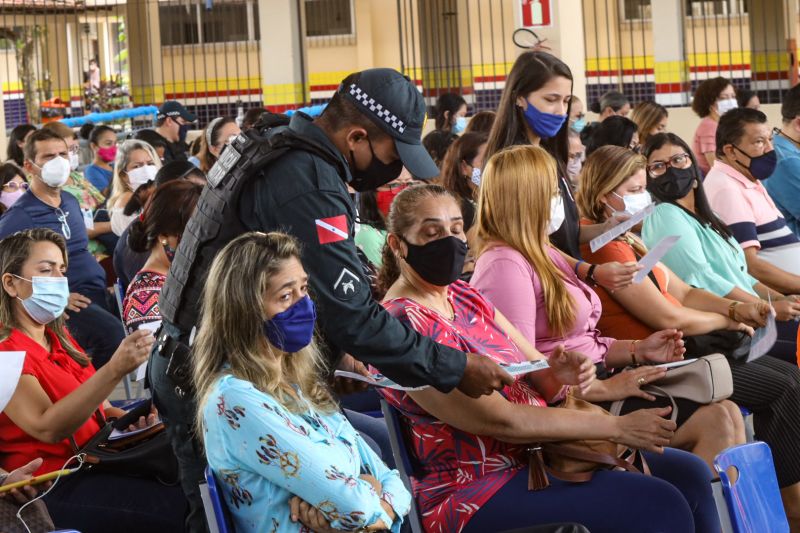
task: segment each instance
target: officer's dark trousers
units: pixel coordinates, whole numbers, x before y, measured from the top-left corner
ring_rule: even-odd
[[[203,482],[206,463],[199,441],[195,439],[194,426],[196,418],[196,400],[190,393],[181,398],[176,392],[174,383],[166,376],[167,360],[158,353],[158,346],[154,345],[148,366],[148,377],[154,402],[164,423],[179,464],[181,477],[181,485],[189,503],[185,529],[191,533],[204,533],[208,530],[198,484]],[[163,327],[165,331],[175,338],[181,333],[174,326],[165,323]]]

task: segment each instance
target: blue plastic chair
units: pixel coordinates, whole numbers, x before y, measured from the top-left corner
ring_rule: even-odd
[[[413,494],[410,478],[416,469],[415,464],[411,456],[408,452],[404,438],[404,434],[397,411],[382,398],[380,402],[389,435],[390,442],[395,462],[396,467],[405,486]],[[406,519],[411,533],[424,533],[416,504],[415,498],[412,497],[410,510]]]
[[[223,495],[210,466],[207,466],[205,470],[205,478],[207,482],[209,495],[213,510],[213,514],[215,519],[216,530],[220,533],[234,533],[235,529],[231,515],[225,504]]]
[[[714,466],[720,477],[724,497],[727,504],[731,522],[735,533],[759,533],[763,532],[780,533],[789,531],[789,526],[785,515],[769,446],[763,442],[755,442],[728,448],[715,457]],[[732,466],[738,473],[738,479],[732,480],[728,471]]]

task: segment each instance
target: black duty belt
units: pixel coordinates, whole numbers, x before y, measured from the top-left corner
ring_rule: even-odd
[[[165,374],[175,385],[175,393],[179,398],[183,398],[188,394],[194,394],[193,386],[192,371],[190,358],[191,350],[189,346],[168,334],[162,327],[157,336],[156,342],[159,356],[168,360]]]

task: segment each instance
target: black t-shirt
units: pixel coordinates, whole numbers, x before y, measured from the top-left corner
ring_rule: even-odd
[[[578,211],[572,192],[571,185],[569,185],[564,177],[559,177],[559,188],[564,203],[565,217],[564,221],[560,228],[550,236],[551,243],[568,255],[579,260],[581,259],[579,235],[580,227]]]

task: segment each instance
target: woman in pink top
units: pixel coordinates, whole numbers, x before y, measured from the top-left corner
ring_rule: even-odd
[[[560,344],[570,351],[580,351],[608,369],[623,368],[629,365],[644,365],[629,371],[615,373],[611,378],[598,381],[583,398],[595,402],[604,402],[627,398],[624,411],[659,405],[663,401],[641,390],[642,385],[662,378],[666,371],[646,364],[665,362],[676,349],[683,354],[682,333],[674,329],[659,331],[642,340],[618,340],[602,336],[596,326],[602,311],[599,297],[590,287],[580,280],[559,251],[550,246],[546,235],[557,228],[560,217],[557,201],[551,200],[556,182],[556,169],[552,158],[540,148],[520,148],[495,154],[486,165],[479,199],[478,234],[485,245],[479,256],[471,283],[486,297],[544,354],[551,354]],[[743,421],[737,406],[728,400],[706,406],[678,399],[678,429],[670,444],[674,447],[689,450],[702,457],[713,471],[713,459],[722,449],[745,441]]]
[[[694,136],[692,148],[699,166],[705,176],[715,161],[716,143],[715,137],[720,116],[729,110],[738,106],[735,91],[729,80],[722,77],[717,77],[703,82],[697,87],[692,103],[692,109],[701,119]]]

